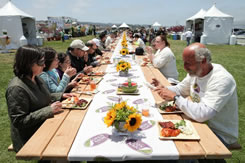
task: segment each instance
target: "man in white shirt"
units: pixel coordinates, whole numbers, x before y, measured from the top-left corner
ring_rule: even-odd
[[[203,122],[207,121],[208,125],[211,129],[228,148],[236,143],[238,138],[238,102],[236,88],[236,82],[232,76],[225,68],[218,64],[211,63],[211,54],[209,50],[202,44],[198,43],[194,43],[184,49],[183,54],[184,68],[188,73],[185,79],[176,86],[171,86],[166,88],[159,85],[159,81],[153,78],[153,84],[158,87],[156,90],[161,97],[166,100],[169,101],[173,100],[178,107],[188,116],[193,119],[199,122]],[[192,101],[187,99],[188,95],[191,97]]]
[[[105,42],[105,45],[108,50],[109,48],[110,50],[110,46],[113,41],[114,41],[115,35],[114,33],[110,33],[109,37],[108,35]]]
[[[140,38],[140,34],[135,33],[137,34],[134,35],[135,41],[134,39],[134,44],[137,45],[142,48],[145,49],[145,45],[144,41]]]
[[[189,46],[191,38],[192,38],[192,33],[190,28],[188,28],[188,30],[184,33],[186,38],[187,44],[187,46]]]

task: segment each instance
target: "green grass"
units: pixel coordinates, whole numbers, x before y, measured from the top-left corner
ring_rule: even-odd
[[[218,63],[223,65],[234,77],[237,83],[237,88],[239,104],[239,142],[245,149],[245,132],[243,132],[245,129],[245,117],[241,115],[245,115],[245,108],[244,104],[245,94],[245,87],[244,83],[245,79],[245,64],[243,63],[245,60],[245,46],[216,45],[208,45],[208,47],[212,53],[212,57],[213,63]],[[15,152],[7,152],[7,147],[11,144],[10,133],[10,127],[5,98],[5,92],[8,82],[13,78],[12,66],[14,57],[14,53],[9,54],[0,54],[0,86],[1,84],[0,91],[0,133],[1,137],[0,142],[0,163],[5,163],[9,162],[14,163],[21,163],[27,161],[17,161],[15,158]],[[169,40],[173,51],[176,57],[177,62],[177,66],[179,73],[179,80],[181,80],[187,75],[183,68],[182,56],[182,52],[185,46],[186,46],[186,42],[184,41]],[[60,41],[55,41],[45,42],[43,46],[49,46],[54,48],[59,52],[65,52],[72,40],[69,40],[63,43]],[[233,155],[231,159],[227,159],[227,162],[230,163],[245,162],[245,150],[241,150],[239,151],[232,151]],[[92,35],[87,37],[83,37],[82,40],[86,41],[92,38]],[[36,162],[35,160],[31,162]]]

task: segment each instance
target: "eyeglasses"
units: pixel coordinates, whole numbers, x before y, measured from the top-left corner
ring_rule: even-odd
[[[56,57],[55,56],[54,61],[59,61],[58,57]]]
[[[69,64],[72,62],[70,60],[66,60],[65,62],[64,60],[64,63]]]
[[[35,63],[39,66],[44,66],[45,64],[45,59],[41,59],[43,60],[39,60]]]

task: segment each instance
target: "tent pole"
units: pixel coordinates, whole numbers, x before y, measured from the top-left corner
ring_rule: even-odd
[[[195,18],[193,21],[193,29],[194,37],[193,42],[195,42]]]

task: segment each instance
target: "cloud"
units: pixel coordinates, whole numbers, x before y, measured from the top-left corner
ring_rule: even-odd
[[[59,0],[36,0],[35,2],[34,0],[33,7],[36,9],[46,9],[44,10],[48,9],[53,8],[53,7],[58,5],[59,4]]]
[[[86,8],[90,7],[92,2],[92,0],[74,0],[76,1],[72,1],[74,2],[70,4],[69,7],[71,11],[72,15],[84,13],[86,13]]]

